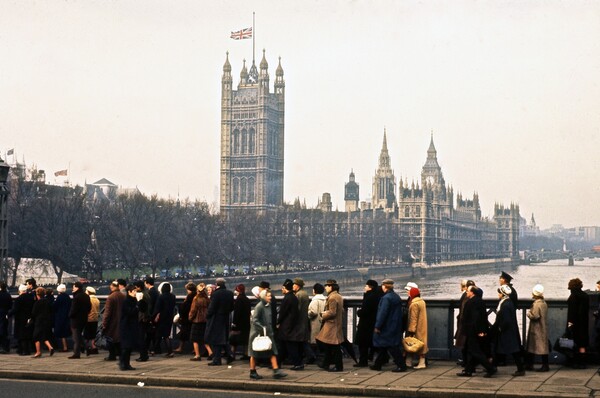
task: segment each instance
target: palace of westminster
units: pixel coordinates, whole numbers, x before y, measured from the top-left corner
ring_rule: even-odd
[[[285,83],[280,59],[275,72],[274,91],[270,92],[270,79],[264,51],[258,69],[253,60],[249,72],[244,61],[237,90],[234,90],[230,63],[227,55],[222,74],[220,192],[220,208],[223,215],[242,210],[250,210],[273,217],[278,227],[273,229],[274,238],[292,237],[316,258],[326,258],[328,252],[344,251],[347,261],[363,262],[374,261],[388,262],[415,261],[430,263],[470,259],[517,257],[519,248],[519,206],[514,204],[507,207],[496,203],[492,219],[482,218],[478,194],[469,199],[454,193],[452,186],[447,186],[437,159],[437,153],[432,136],[419,183],[397,182],[392,169],[385,132],[377,170],[373,178],[371,203],[359,202],[359,186],[352,171],[345,186],[345,211],[332,211],[330,194],[324,193],[316,209],[303,209],[296,206],[285,206],[283,199],[284,173],[284,129]]]

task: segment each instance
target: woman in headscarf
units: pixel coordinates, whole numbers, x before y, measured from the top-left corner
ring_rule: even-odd
[[[245,293],[245,284],[239,284],[234,288],[234,293],[236,297],[234,304],[232,325],[231,326],[230,339],[231,350],[233,358],[235,359],[237,347],[242,345],[242,359],[248,359],[246,353],[246,345],[249,338],[250,326],[251,304],[249,299]]]
[[[426,305],[425,301],[420,296],[420,290],[412,286],[408,292],[409,300],[407,305],[408,309],[408,325],[406,331],[406,337],[414,337],[424,343],[424,345],[421,351],[417,353],[419,356],[419,361],[415,369],[426,369],[426,362],[425,355],[428,351],[428,331]],[[412,367],[412,355],[407,353],[406,358],[406,367]]]
[[[278,379],[288,376],[279,367],[277,359],[277,348],[274,342],[274,334],[272,324],[272,317],[271,313],[272,309],[271,303],[272,295],[270,290],[266,289],[260,292],[260,301],[255,307],[252,317],[251,326],[248,343],[248,350],[250,358],[250,378],[256,380],[264,378],[258,374],[256,370],[256,358],[270,358],[274,378]],[[261,351],[255,352],[252,348],[252,342],[257,336],[266,334],[273,343],[270,351]]]
[[[533,370],[534,359],[535,355],[541,355],[542,359],[542,366],[535,371],[544,372],[549,371],[549,360],[548,356],[549,352],[548,344],[547,323],[547,315],[548,307],[544,299],[544,287],[539,284],[533,287],[532,292],[532,296],[533,302],[526,316],[530,319],[527,337],[526,353],[526,370]]]
[[[51,357],[54,353],[54,349],[50,341],[52,333],[52,306],[45,296],[47,291],[42,287],[39,287],[35,289],[36,299],[31,314],[33,326],[33,340],[35,344],[36,353],[32,358],[38,358],[42,357],[41,346],[42,341],[50,352]]]
[[[179,346],[173,352],[179,353],[183,353],[183,348],[186,342],[190,340],[190,336],[192,323],[189,318],[189,315],[193,300],[197,292],[197,288],[195,284],[190,282],[185,285],[185,287],[187,294],[185,300],[179,306],[178,310],[179,316],[179,320],[181,329],[179,333]]]
[[[62,347],[61,352],[68,352],[67,338],[71,335],[69,316],[72,300],[68,293],[66,293],[66,285],[62,284],[57,286],[58,294],[53,304],[54,322],[54,336],[61,341]]]
[[[203,344],[211,355],[212,353],[209,346],[204,344],[204,337],[206,326],[206,315],[210,300],[205,289],[206,285],[202,282],[197,285],[197,292],[192,302],[189,317],[191,324],[190,338],[192,342],[195,356],[190,359],[192,361],[201,361],[201,356],[200,348]]]
[[[567,314],[567,333],[571,335],[574,341],[576,350],[572,365],[575,368],[585,368],[585,357],[586,349],[589,344],[589,299],[587,294],[582,291],[583,283],[579,278],[569,280],[568,288],[571,292],[567,302],[568,307]]]
[[[496,319],[492,328],[496,337],[495,352],[504,355],[512,355],[518,370],[512,376],[524,376],[525,372],[521,350],[521,340],[518,327],[514,305],[511,299],[512,289],[507,285],[503,285],[497,289],[499,302],[496,312]]]

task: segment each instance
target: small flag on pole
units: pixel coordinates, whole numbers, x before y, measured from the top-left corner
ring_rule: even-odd
[[[251,28],[246,28],[235,32],[231,32],[231,34],[230,38],[231,38],[235,40],[239,40],[252,38],[253,30],[252,26]]]
[[[67,171],[68,173],[67,169],[63,169],[65,170],[61,170],[57,171],[54,173],[55,177],[62,176],[67,176]]]
[[[14,148],[7,151],[7,156],[10,155],[14,155]]]

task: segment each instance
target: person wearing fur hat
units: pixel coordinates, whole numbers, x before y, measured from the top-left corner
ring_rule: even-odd
[[[28,293],[26,285],[20,285],[18,289],[18,297],[13,302],[13,307],[9,312],[9,316],[14,316],[13,335],[17,340],[17,354],[22,355],[31,355],[32,335],[33,329],[28,324],[28,320],[31,319],[32,309],[35,301],[32,295]]]
[[[582,291],[583,285],[582,281],[578,278],[574,278],[569,281],[568,288],[571,292],[567,302],[568,307],[567,312],[567,332],[570,333],[574,341],[576,351],[572,363],[572,367],[581,369],[586,367],[585,360],[586,349],[589,344],[589,299],[587,294]]]
[[[381,297],[381,291],[376,280],[368,280],[365,285],[362,303],[360,309],[356,312],[359,319],[356,335],[354,343],[358,345],[359,351],[359,359],[358,363],[354,364],[354,367],[367,367],[369,357],[373,358],[373,353],[368,351],[373,350],[373,332],[377,315],[377,311]]]
[[[53,304],[54,324],[54,334],[55,338],[60,340],[62,344],[61,352],[68,352],[67,338],[71,336],[71,331],[69,323],[69,314],[72,302],[71,298],[68,293],[66,293],[66,284],[59,284],[57,287],[57,296]]]
[[[495,352],[505,356],[511,354],[518,369],[512,375],[516,377],[525,375],[525,371],[521,351],[521,341],[514,306],[510,297],[512,291],[508,285],[503,285],[498,288],[498,295],[499,301],[496,312],[496,319],[492,327],[495,338]]]
[[[526,347],[525,370],[534,370],[533,366],[535,355],[540,355],[542,359],[542,366],[535,371],[541,372],[545,372],[549,371],[549,360],[548,356],[549,352],[548,344],[547,319],[548,306],[544,299],[544,287],[540,284],[536,284],[532,290],[532,297],[533,301],[531,306],[527,313],[529,320],[529,324]]]
[[[428,351],[428,329],[426,305],[425,301],[421,298],[419,289],[412,287],[409,292],[409,300],[407,305],[408,309],[408,324],[406,330],[406,337],[414,337],[423,342],[424,346],[421,351],[417,353],[419,356],[419,361],[415,368],[416,369],[426,369],[426,364],[425,355]],[[412,355],[407,353],[406,356],[406,367],[412,367]]]

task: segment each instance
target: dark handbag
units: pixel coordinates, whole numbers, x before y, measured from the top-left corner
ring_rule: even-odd
[[[554,346],[554,350],[561,353],[565,355],[570,355],[574,353],[575,349],[575,344],[573,339],[571,329],[567,328],[564,334],[560,337],[556,339]]]

